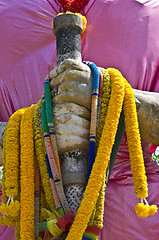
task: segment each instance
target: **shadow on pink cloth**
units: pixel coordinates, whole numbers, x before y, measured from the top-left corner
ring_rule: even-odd
[[[0,224],[0,240],[15,240],[15,236],[14,227],[1,226]],[[1,202],[2,198],[2,194],[1,185],[0,187],[0,204]]]

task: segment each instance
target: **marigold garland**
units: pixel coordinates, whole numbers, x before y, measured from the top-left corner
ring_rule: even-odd
[[[97,132],[97,138],[96,145],[96,149],[98,149],[99,143],[102,133],[105,121],[106,115],[108,110],[108,106],[110,98],[110,93],[111,89],[110,86],[111,84],[110,79],[110,75],[107,70],[103,68],[99,68],[101,71],[103,75],[103,90],[101,106],[100,111],[99,122]]]
[[[153,205],[149,206],[149,216],[153,216],[156,212],[157,214],[157,206],[156,205]]]
[[[0,225],[5,225],[9,227],[14,227],[16,223],[16,218],[15,218],[8,216],[2,216],[4,217],[0,218]]]
[[[125,121],[126,131],[128,146],[131,165],[132,175],[133,175],[134,187],[136,195],[139,198],[144,198],[148,196],[147,179],[145,173],[144,161],[142,152],[140,136],[138,122],[137,118],[136,107],[134,99],[134,94],[132,89],[129,83],[125,80],[125,92],[123,108],[124,109]]]
[[[108,110],[108,106],[110,98],[111,86],[111,77],[107,70],[103,68],[99,68],[101,71],[103,75],[103,92],[101,106],[99,119],[99,123],[97,131],[97,136],[96,149],[98,149],[99,145],[99,143],[102,133],[106,116]],[[103,217],[104,209],[105,191],[105,177],[104,177],[102,185],[96,205],[96,210],[93,223],[93,226],[96,226],[100,228],[100,230],[103,226]]]
[[[77,213],[74,221],[66,238],[66,240],[81,240],[84,232],[86,228],[90,217],[97,200],[101,187],[108,164],[111,152],[112,147],[114,142],[118,124],[124,96],[124,83],[123,78],[120,72],[114,69],[108,69],[108,71],[111,75],[111,87],[112,91],[110,99],[109,104],[108,112],[105,120],[105,124],[103,130],[97,154],[92,170],[84,195],[83,199]],[[92,196],[92,188],[94,193]],[[104,144],[107,143],[107,145]]]
[[[149,216],[153,216],[156,212],[157,214],[157,207],[156,205],[152,205],[150,206],[147,201],[146,199],[141,198],[141,203],[138,203],[135,207],[135,211],[138,216],[138,217],[145,218]],[[144,200],[145,202],[147,204],[144,204]]]
[[[3,218],[3,224],[5,224],[8,226],[15,226],[16,222],[19,222],[20,203],[19,202],[19,150],[20,124],[22,116],[26,109],[27,108],[22,108],[14,113],[9,120],[9,121],[6,128],[4,136],[3,155],[3,167],[2,188],[2,195],[3,193],[2,203],[0,207],[0,212],[4,215]]]
[[[21,126],[20,128],[21,132],[20,140],[21,150],[21,181],[20,179],[21,185],[21,204],[20,225],[20,236],[21,240],[33,240],[34,238],[34,150],[33,129],[33,117],[35,106],[36,105],[33,105],[27,109],[24,113],[22,117]]]
[[[20,240],[20,218],[17,218],[17,219],[15,223],[15,240]]]
[[[104,177],[101,188],[99,194],[96,204],[95,211],[95,213],[93,221],[92,226],[95,226],[99,228],[100,230],[103,226],[103,219],[104,209],[105,193],[105,177]]]
[[[20,124],[22,116],[26,109],[27,108],[24,108],[17,111],[10,117],[7,127],[6,131],[7,131],[6,135],[5,146],[5,156],[6,160],[5,165],[5,182],[6,196],[15,198],[18,194],[19,188],[18,190],[19,170],[19,142],[20,128]]]
[[[99,122],[97,132],[96,149],[98,149],[99,143],[103,129],[106,116],[108,108],[108,104],[110,99],[110,76],[107,70],[102,68],[100,68],[98,69],[102,72],[103,78],[103,91],[101,105],[100,109]],[[103,226],[103,216],[104,208],[105,190],[105,177],[104,177],[101,189],[99,193],[98,199],[94,210],[94,215],[90,217],[92,218],[89,223],[89,226],[96,226],[101,229]]]

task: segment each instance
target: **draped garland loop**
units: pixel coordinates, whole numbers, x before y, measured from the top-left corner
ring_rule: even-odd
[[[19,172],[13,166],[13,175],[8,175],[6,168],[10,162],[8,156],[12,156],[13,148],[9,148],[10,144],[18,143],[17,148],[17,155],[13,154],[14,157],[13,162],[18,162],[21,145],[21,181],[20,179],[21,188],[20,235],[22,240],[26,239],[30,240],[34,239],[34,140],[35,142],[35,148],[46,198],[51,210],[52,218],[47,217],[47,223],[46,228],[52,233],[57,236],[67,230],[66,225],[66,215],[70,216],[69,221],[70,230],[65,240],[78,240],[90,238],[91,239],[97,239],[99,231],[98,229],[102,227],[102,218],[98,221],[92,221],[92,225],[88,227],[90,218],[93,211],[97,211],[94,216],[98,217],[98,213],[102,216],[103,211],[99,209],[104,207],[99,201],[100,198],[104,202],[104,183],[106,170],[109,164],[109,160],[117,129],[121,110],[123,105],[125,118],[126,132],[128,141],[128,145],[135,192],[137,197],[141,198],[141,202],[136,205],[135,210],[139,217],[145,217],[154,215],[157,211],[156,205],[149,206],[146,198],[148,195],[147,181],[146,177],[139,133],[135,103],[134,94],[131,87],[118,70],[110,68],[102,71],[105,75],[107,80],[110,75],[111,88],[110,101],[109,98],[109,93],[105,93],[105,89],[109,87],[103,83],[103,99],[99,121],[98,137],[97,152],[96,156],[84,195],[82,202],[74,219],[73,215],[69,211],[63,216],[57,212],[50,185],[48,173],[45,160],[45,154],[40,127],[40,112],[42,100],[35,106],[17,111],[11,118],[5,134],[3,159],[4,157],[4,172],[2,181],[4,198],[0,210],[4,216],[1,218],[0,223],[10,226],[16,225],[17,210],[16,210],[16,202],[11,201],[12,199],[6,194],[10,177],[17,180]],[[14,129],[21,129],[21,137],[17,134],[12,134],[15,138],[15,143],[11,137],[9,129],[14,132]],[[15,124],[10,124],[12,119],[18,123],[18,128],[13,127]],[[107,115],[103,111],[103,107],[108,106]],[[15,198],[20,193],[16,190]],[[12,202],[7,206],[7,201]],[[44,225],[42,222],[39,228]],[[57,231],[52,231],[56,227]],[[19,183],[15,184],[16,188]],[[104,97],[106,95],[106,103]]]

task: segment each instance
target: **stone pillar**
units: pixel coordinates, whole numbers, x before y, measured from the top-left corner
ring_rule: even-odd
[[[58,65],[66,59],[74,59],[80,61],[81,61],[81,47],[80,36],[83,30],[83,25],[81,17],[77,15],[73,14],[61,14],[63,15],[59,15],[53,20],[54,34],[56,35],[56,39],[57,59],[57,63]]]

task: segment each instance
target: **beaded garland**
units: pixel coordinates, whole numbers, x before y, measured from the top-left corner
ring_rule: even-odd
[[[33,124],[34,134],[35,150],[39,168],[40,170],[40,175],[43,176],[41,179],[44,192],[45,193],[46,201],[48,205],[52,212],[55,210],[55,204],[53,198],[52,192],[51,185],[49,181],[49,175],[47,169],[45,158],[44,145],[43,145],[41,128],[40,127],[40,118],[41,112],[42,98],[38,103],[35,108],[34,115]],[[42,205],[43,207],[43,204]]]
[[[54,128],[52,112],[51,99],[51,95],[50,88],[49,84],[50,80],[49,78],[46,78],[44,84],[44,88],[45,96],[43,99],[42,104],[42,122],[44,138],[45,145],[48,156],[51,169],[55,185],[58,195],[59,198],[63,208],[64,212],[67,212],[69,209],[67,201],[64,193],[60,171],[60,166],[58,154],[56,141]],[[45,99],[46,97],[46,106],[45,103]],[[60,207],[61,206],[58,206],[58,210]],[[51,146],[55,145],[54,146],[54,147]],[[45,116],[46,113],[46,118]]]
[[[50,152],[49,157],[48,156],[47,152],[46,154],[45,152],[45,157],[48,171],[49,175],[49,179],[51,184],[54,200],[56,208],[56,209],[61,210],[62,210],[62,207],[60,201],[55,184],[55,182],[53,178],[53,176],[50,165],[51,157],[50,155],[53,154],[51,151],[50,141],[49,141],[50,139],[49,135],[46,121],[45,108],[45,97],[43,97],[42,100],[42,123],[43,129],[44,141],[46,150],[46,152],[48,148]],[[54,170],[54,178],[57,174],[58,175],[56,170],[56,173]],[[48,146],[47,142],[49,142],[49,144]],[[52,164],[52,169],[53,167],[53,162]],[[50,160],[49,162],[49,158],[50,156]],[[55,160],[54,163],[55,165]],[[53,159],[54,161],[54,158]]]
[[[91,116],[90,133],[90,137],[89,152],[88,169],[88,178],[89,178],[95,158],[95,147],[96,135],[97,117],[97,110],[98,102],[99,84],[99,73],[98,69],[94,63],[90,62],[85,62],[91,69],[93,73],[93,86],[92,95],[91,112]]]

